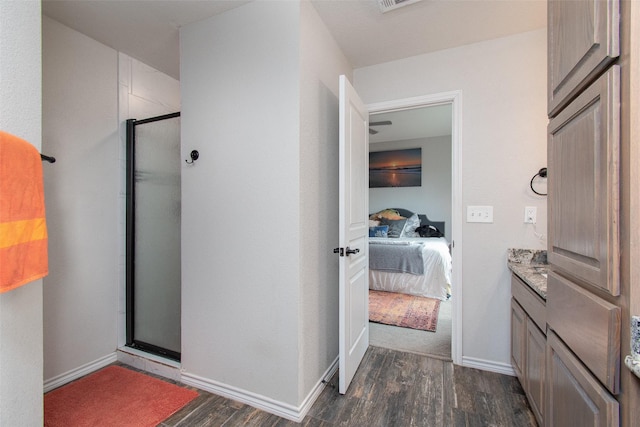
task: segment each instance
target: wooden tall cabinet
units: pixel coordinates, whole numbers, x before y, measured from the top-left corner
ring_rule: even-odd
[[[619,56],[619,2],[615,0],[550,0],[548,6],[548,114],[553,117],[581,90]]]
[[[548,259],[552,263],[588,284],[613,296],[619,295],[618,218],[619,214],[619,201],[620,85],[619,66],[613,65],[555,117],[551,119],[548,130],[548,169],[553,174],[549,181],[549,214],[550,218]]]
[[[619,404],[611,394],[594,379],[592,375],[555,334],[551,330],[547,337],[547,362],[548,382],[547,393],[548,401],[546,418],[546,426],[579,426],[583,427],[594,426],[614,426],[619,424]]]
[[[630,90],[639,87],[640,26],[631,16],[640,17],[640,3],[628,0],[549,0],[548,7],[548,249],[549,269],[547,299],[546,381],[544,426],[585,425],[633,426],[639,418],[640,380],[624,368],[622,360],[629,351],[629,321],[633,308],[640,309],[640,275],[634,272],[634,263],[640,263],[636,228],[640,225],[631,223],[633,218],[640,218],[631,209],[640,206],[639,197],[635,195],[640,187],[632,176],[640,177],[640,159],[630,157],[639,135],[638,100]]]

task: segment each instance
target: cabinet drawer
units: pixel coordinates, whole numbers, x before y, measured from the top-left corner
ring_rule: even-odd
[[[620,308],[605,301],[556,273],[549,271],[547,286],[547,320],[548,324],[576,355],[613,394],[617,393],[619,386],[620,334]]]
[[[512,290],[512,296],[522,307],[528,315],[543,332],[546,331],[546,314],[545,301],[539,296],[527,285],[520,279],[516,275],[512,274],[511,286]]]
[[[548,261],[578,279],[616,296],[620,294],[619,275],[619,187],[620,105],[620,70],[618,66],[614,66],[549,123],[548,134],[548,185],[549,209],[548,213],[549,233]]]
[[[550,427],[579,426],[584,427],[595,426],[619,426],[619,404],[601,385],[563,343],[551,329],[547,335],[546,365],[547,375],[545,426]]]
[[[578,1],[554,0],[548,2],[548,116],[554,116],[581,90],[603,71],[619,54],[619,0],[582,0]]]

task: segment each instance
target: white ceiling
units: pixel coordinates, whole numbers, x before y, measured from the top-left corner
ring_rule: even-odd
[[[316,9],[354,68],[358,68],[366,66],[514,34],[546,27],[546,0],[425,0],[382,14],[379,10],[376,0],[311,0]]]
[[[247,3],[251,0],[42,0],[42,13],[108,46],[125,53],[179,80],[179,28],[184,25],[211,17]]]
[[[415,139],[431,137],[451,135],[452,129],[452,109],[451,104],[441,105],[410,109],[377,114],[370,116],[370,122],[391,121],[392,125],[372,126],[371,128],[379,133],[369,136],[370,143]]]
[[[546,0],[423,0],[383,14],[379,10],[376,0],[310,0],[354,69],[426,53],[546,27]],[[42,9],[44,14],[116,50],[123,52],[179,80],[179,28],[184,25],[211,17],[247,3],[252,0],[43,0]],[[392,120],[393,125],[377,127],[379,134],[370,136],[371,142],[408,139],[451,134],[451,111],[445,107],[432,107],[392,113],[390,118],[377,114],[372,120]],[[409,123],[420,124],[419,128],[409,127]],[[254,0],[259,1],[294,1],[290,0]]]
[[[375,0],[310,0],[354,68],[366,66],[545,27],[546,23],[546,0],[425,0],[382,14]],[[123,52],[179,80],[179,28],[184,25],[207,18],[246,4],[248,0],[43,0],[42,7],[44,14],[106,45]],[[293,1],[289,0],[256,0],[261,1]]]

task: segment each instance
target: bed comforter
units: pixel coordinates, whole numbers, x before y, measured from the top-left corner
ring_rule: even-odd
[[[370,238],[369,245],[370,256],[369,289],[402,293],[445,300],[449,297],[451,289],[451,278],[452,264],[448,241],[444,238]],[[422,275],[418,273],[414,265],[415,261],[403,260],[397,255],[402,251],[409,253],[412,257],[421,256]],[[390,255],[385,259],[385,252]]]

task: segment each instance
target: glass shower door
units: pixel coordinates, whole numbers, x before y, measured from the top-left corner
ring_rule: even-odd
[[[142,120],[127,120],[127,293],[127,345],[136,348],[176,360],[180,360],[181,274],[181,172],[180,145],[180,122],[179,113]]]

